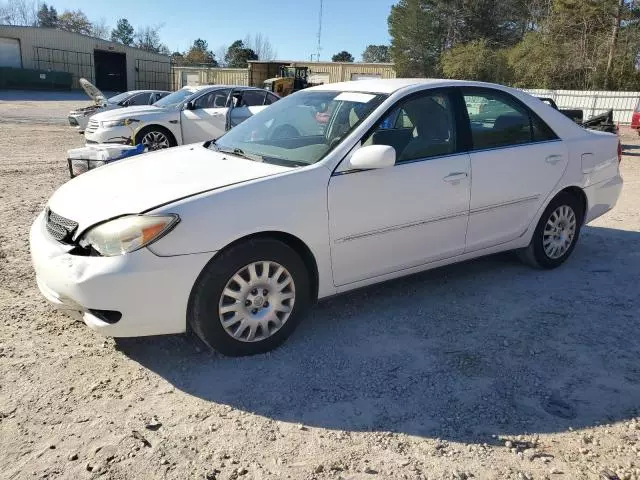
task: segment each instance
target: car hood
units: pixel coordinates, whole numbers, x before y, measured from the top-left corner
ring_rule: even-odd
[[[117,120],[129,118],[136,118],[151,114],[166,113],[170,113],[163,109],[149,105],[145,105],[143,106],[133,106],[105,111],[95,115],[93,119],[100,121],[113,120]]]
[[[86,93],[96,104],[101,105],[106,102],[106,98],[102,92],[94,85],[90,82],[84,78],[80,78],[79,82],[81,86]]]
[[[76,236],[95,224],[121,215],[142,213],[162,205],[204,192],[285,172],[292,168],[248,160],[207,149],[201,145],[187,145],[133,157],[91,170],[62,185],[49,200],[48,207],[55,213],[79,223]]]

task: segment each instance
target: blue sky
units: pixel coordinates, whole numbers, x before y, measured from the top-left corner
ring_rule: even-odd
[[[163,25],[160,32],[163,41],[171,51],[184,51],[198,37],[205,39],[215,54],[221,45],[228,45],[237,39],[242,39],[248,34],[261,33],[269,38],[280,59],[293,60],[309,59],[310,54],[315,54],[317,41],[319,0],[110,0],[86,1],[70,0],[49,0],[48,4],[53,5],[59,13],[66,9],[82,9],[92,21],[103,18],[111,28],[119,18],[126,17],[135,28],[146,25]],[[387,20],[393,0],[324,0],[321,60],[330,60],[331,56],[341,50],[347,50],[360,60],[362,51],[369,44],[387,44],[389,40]]]

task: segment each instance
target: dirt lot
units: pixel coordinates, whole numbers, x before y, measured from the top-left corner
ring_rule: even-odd
[[[28,227],[51,193],[68,178],[63,153],[83,140],[59,120],[78,100],[47,102],[46,113],[39,112],[31,99],[0,99],[0,427],[0,478],[217,479],[582,479],[640,479],[640,144],[635,136],[624,136],[627,149],[622,168],[626,184],[617,209],[585,228],[573,258],[562,268],[548,272],[532,270],[506,254],[405,278],[321,303],[282,349],[264,356],[232,360],[210,353],[185,336],[121,340],[105,339],[49,308],[37,290],[29,259]]]

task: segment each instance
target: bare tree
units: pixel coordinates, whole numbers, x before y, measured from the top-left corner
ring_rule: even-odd
[[[228,51],[228,45],[221,45],[214,53],[216,59],[217,59],[219,67],[227,67],[227,64],[225,60],[225,57]]]
[[[27,26],[38,26],[38,11],[40,7],[40,3],[36,0],[7,0],[0,3],[0,24]]]
[[[253,36],[249,35],[246,36],[243,42],[246,47],[254,51],[257,55],[259,60],[264,60],[266,61],[275,60],[277,56],[277,52],[272,45],[268,37],[260,33],[258,33]]]
[[[168,56],[171,53],[166,45],[162,43],[160,36],[159,31],[165,24],[161,24],[159,25],[147,26],[136,29],[135,40],[135,46],[138,48],[156,53],[164,54]]]
[[[612,33],[611,35],[610,46],[607,58],[607,62],[604,79],[604,90],[608,89],[610,85],[611,73],[615,53],[622,19],[622,14],[625,2],[624,0],[618,0],[616,10],[614,15]]]
[[[111,28],[107,25],[106,20],[103,16],[100,19],[92,23],[91,31],[91,35],[98,38],[106,40],[110,40],[110,36]]]

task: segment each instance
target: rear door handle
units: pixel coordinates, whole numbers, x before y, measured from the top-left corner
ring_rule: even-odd
[[[443,178],[443,181],[454,184],[458,183],[462,180],[466,178],[467,178],[468,174],[465,172],[453,172]]]
[[[558,163],[562,160],[562,155],[556,154],[552,155],[550,155],[545,159],[546,163],[548,163],[554,165]]]

